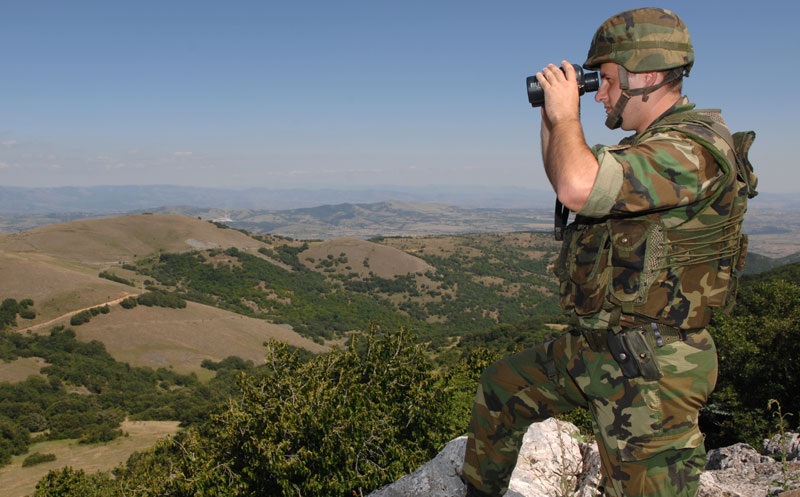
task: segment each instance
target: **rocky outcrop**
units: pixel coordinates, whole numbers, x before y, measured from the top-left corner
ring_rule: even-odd
[[[752,447],[747,444],[740,443],[732,446],[712,450],[708,452],[706,470],[701,476],[700,488],[698,492],[698,497],[764,497],[777,495],[780,487],[773,486],[772,482],[781,482],[780,464],[770,457],[761,455]]]
[[[582,441],[578,430],[573,424],[552,419],[531,425],[523,438],[523,444],[506,497],[551,497],[555,496],[592,497],[599,495],[597,488],[600,480],[600,459],[596,444]],[[708,451],[706,470],[702,475],[697,497],[800,497],[800,490],[786,490],[797,486],[800,481],[800,435],[792,433],[764,441],[764,453],[772,456],[763,455],[745,443]],[[400,480],[371,493],[368,497],[464,497],[466,490],[461,479],[462,465],[466,444],[466,436],[452,441],[431,461]],[[786,454],[786,463],[781,462],[781,454]]]
[[[511,497],[540,497],[571,494],[577,497],[592,497],[598,495],[597,487],[600,477],[600,462],[596,444],[582,442],[577,428],[570,423],[552,418],[543,422],[532,424],[524,436],[522,448],[506,496]],[[461,437],[452,441],[430,462],[396,482],[371,493],[368,497],[465,497],[465,487],[461,479],[462,467],[466,444],[466,437]]]

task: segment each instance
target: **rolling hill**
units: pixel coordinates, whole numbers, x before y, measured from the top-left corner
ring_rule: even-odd
[[[31,320],[17,318],[16,330],[46,332],[52,325],[69,324],[71,315],[80,310],[101,305],[144,292],[145,278],[123,268],[138,259],[164,252],[178,253],[202,249],[236,247],[240,250],[253,252],[270,245],[235,230],[221,228],[208,222],[177,215],[150,215],[146,214],[67,222],[0,236],[0,299],[33,299],[37,316]],[[101,340],[116,359],[136,365],[157,367],[171,366],[182,372],[201,371],[200,364],[205,358],[218,361],[230,355],[261,362],[263,354],[261,344],[269,338],[275,338],[318,353],[325,348],[285,327],[200,304],[190,303],[185,310],[139,307],[127,311],[114,305],[112,312],[97,317],[89,323],[74,328],[80,340]],[[133,282],[131,286],[99,277],[104,270]]]

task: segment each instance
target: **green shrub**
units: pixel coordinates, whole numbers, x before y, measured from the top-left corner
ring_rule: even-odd
[[[123,435],[122,429],[116,429],[108,425],[104,424],[102,425],[96,425],[86,429],[80,438],[78,443],[85,444],[90,444],[105,443]]]
[[[28,431],[10,419],[4,416],[0,416],[0,467],[9,462],[12,455],[19,455],[23,453],[27,450],[27,446],[29,442],[29,436]]]
[[[37,483],[33,497],[106,497],[119,495],[119,487],[109,475],[101,473],[88,475],[82,470],[75,470],[70,467],[51,471]]]
[[[137,297],[133,296],[125,299],[120,302],[120,306],[124,308],[125,309],[131,309],[137,306],[138,304]]]
[[[175,442],[164,441],[150,452],[132,458],[122,481],[123,486],[145,486],[159,495],[234,496],[258,495],[285,496],[309,495],[317,497],[363,495],[408,473],[435,455],[449,440],[462,433],[467,421],[462,410],[453,418],[452,376],[438,374],[421,346],[406,332],[381,334],[373,330],[364,337],[355,339],[346,350],[339,349],[307,359],[307,354],[292,350],[285,344],[272,342],[268,346],[265,371],[257,376],[241,375],[240,394],[202,430],[187,430],[178,435]],[[471,404],[478,372],[464,373],[457,375],[464,383],[465,402]]]
[[[150,306],[156,306],[170,308],[186,308],[186,301],[177,295],[173,293],[161,291],[151,291],[142,294],[137,297],[137,301],[139,305]]]
[[[90,321],[93,315],[91,311],[85,310],[73,315],[70,319],[70,325],[74,326],[78,326],[86,323]]]
[[[16,316],[19,309],[17,301],[12,298],[6,298],[0,305],[0,330],[10,326],[16,326]]]
[[[98,276],[105,279],[124,284],[130,286],[135,286],[134,282],[124,278],[118,276],[108,271],[101,271]]]
[[[35,452],[25,458],[22,463],[22,467],[27,467],[46,462],[50,462],[56,460],[56,456],[53,454],[44,454],[37,452]]]

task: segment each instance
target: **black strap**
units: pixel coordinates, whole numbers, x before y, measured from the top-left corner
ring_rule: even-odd
[[[555,204],[554,227],[554,237],[556,241],[563,241],[564,237],[564,230],[567,224],[570,212],[568,208],[564,207],[558,199],[556,199]]]
[[[554,345],[556,340],[554,339],[548,342],[546,346],[546,361],[544,365],[544,368],[548,378],[553,384],[557,394],[563,399],[567,399],[567,392],[560,382],[560,376],[557,369],[555,361]]]

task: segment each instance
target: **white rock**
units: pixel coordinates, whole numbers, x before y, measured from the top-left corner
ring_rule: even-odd
[[[578,431],[573,424],[552,419],[532,424],[524,435],[522,448],[505,497],[546,497],[565,494],[560,489],[567,488],[579,497],[592,497],[597,495],[596,487],[599,479],[599,458],[595,444],[580,444],[577,437]],[[372,492],[368,497],[464,497],[466,490],[461,478],[464,454],[466,447],[466,437],[460,437],[450,442],[432,461],[394,483]]]

